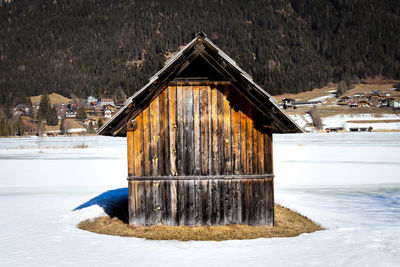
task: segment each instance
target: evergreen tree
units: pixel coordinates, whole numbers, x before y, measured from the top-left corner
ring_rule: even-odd
[[[78,108],[77,117],[79,120],[83,120],[87,119],[87,115],[86,110],[84,106],[82,106]]]
[[[60,124],[60,132],[63,136],[66,132],[65,129],[65,122],[63,117]]]
[[[41,99],[39,106],[39,109],[37,115],[37,120],[40,122],[44,120],[46,120],[47,122],[48,117],[51,112],[51,106],[49,97],[47,93],[48,92],[46,92],[42,94]]]
[[[91,121],[89,124],[89,129],[88,129],[90,134],[94,134],[95,133],[94,129],[93,124]]]
[[[99,118],[97,123],[98,125],[98,129],[100,129],[103,125],[103,120],[102,122],[101,118]]]

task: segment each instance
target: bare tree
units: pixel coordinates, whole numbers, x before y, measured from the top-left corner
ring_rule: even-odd
[[[322,129],[322,122],[320,114],[316,106],[314,105],[307,113],[311,116],[313,123],[314,127],[318,130]]]

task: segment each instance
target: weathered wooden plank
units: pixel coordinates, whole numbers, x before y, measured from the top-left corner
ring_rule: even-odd
[[[173,181],[168,181],[170,184],[170,192],[171,210],[171,218],[168,225],[178,225],[179,223],[179,219],[177,216],[178,212],[178,208],[177,204],[178,202],[177,189],[177,181],[171,180]]]
[[[242,173],[241,170],[240,162],[241,156],[240,157],[241,152],[240,145],[241,145],[240,134],[241,127],[240,126],[240,112],[232,109],[232,161],[232,166],[233,174],[237,175]]]
[[[217,182],[219,181],[212,179],[214,180],[210,180],[210,200],[209,202],[211,206],[211,214],[210,219],[211,225],[215,225],[215,224],[219,223],[219,217],[220,201],[219,197],[220,199],[219,189],[217,185]]]
[[[128,168],[128,176],[134,176],[134,136],[133,127],[132,125],[128,125],[127,128],[127,156],[128,164],[127,162]]]
[[[223,127],[224,135],[224,169],[225,167],[224,173],[227,174],[232,174],[232,154],[231,148],[232,150],[231,143],[232,145],[231,138],[232,138],[231,131],[231,110],[230,105],[225,95],[224,95],[223,99],[224,117]]]
[[[178,216],[177,216],[179,223],[178,225],[184,225],[185,221],[185,181],[179,181],[177,182],[177,186],[178,206]]]
[[[145,188],[144,181],[136,181],[136,190],[137,196],[136,198],[137,204],[136,208],[137,206],[136,213],[137,211],[136,221],[136,225],[144,225],[146,224],[145,219],[145,207],[146,209],[145,202]]]
[[[266,204],[267,208],[267,212],[266,221],[267,225],[274,225],[274,194],[273,181],[272,179],[267,181],[267,202]]]
[[[212,136],[212,163],[211,167],[210,174],[215,175],[220,173],[219,166],[219,159],[220,161],[219,152],[219,140],[220,142],[219,135],[220,131],[219,127],[218,118],[218,92],[216,88],[213,88],[211,94],[211,124],[211,128],[210,132]]]
[[[159,157],[160,159],[159,150],[160,142],[159,138],[160,134],[159,119],[159,99],[158,97],[152,101],[150,105],[150,119],[151,123],[150,127],[151,137],[151,145],[150,143],[151,149],[151,173],[153,176],[160,175],[159,164]]]
[[[143,173],[144,169],[142,165],[144,165],[143,158],[143,115],[141,114],[136,117],[137,127],[137,128],[134,133],[134,138],[135,164],[134,162],[135,168],[134,166],[135,171],[134,171],[136,176],[143,176],[144,172]]]
[[[248,174],[247,169],[247,122],[247,118],[245,114],[241,112],[240,113],[240,144],[241,150],[240,148],[241,168],[241,174]]]
[[[143,130],[144,140],[143,144],[144,148],[144,175],[146,176],[150,176],[151,174],[150,170],[151,160],[151,156],[150,158],[151,152],[151,144],[150,146],[151,139],[150,122],[150,118],[149,107],[147,107],[143,112]]]
[[[195,204],[194,211],[194,225],[202,225],[203,223],[203,215],[202,217],[203,211],[203,203],[202,201],[203,193],[207,193],[203,191],[203,181],[199,180],[195,180],[194,183],[194,206]]]
[[[148,225],[153,225],[154,221],[153,214],[153,208],[152,210],[153,204],[153,200],[152,187],[153,181],[151,180],[149,181],[145,181],[145,188],[144,192],[145,196],[145,224]]]
[[[207,175],[209,170],[208,169],[209,150],[208,137],[209,132],[208,115],[208,94],[207,87],[205,86],[200,86],[200,123],[201,141],[200,139],[201,145],[201,174],[203,175]]]
[[[162,203],[162,199],[161,190],[160,181],[153,181],[152,186],[153,206],[152,205],[153,213],[153,219],[154,225],[157,225],[161,223],[162,219],[162,213],[161,209]]]
[[[254,174],[258,174],[259,173],[258,166],[259,168],[258,149],[258,145],[259,147],[258,140],[258,132],[257,130],[253,128],[253,172]]]
[[[169,135],[170,167],[170,175],[174,176],[178,175],[177,168],[177,146],[176,142],[177,134],[177,127],[176,106],[176,86],[169,86],[168,88],[169,104]]]
[[[185,215],[185,219],[184,221],[185,225],[187,225],[191,226],[195,225],[195,200],[194,195],[195,197],[194,185],[194,181],[192,180],[186,180],[184,181],[185,191],[185,212],[184,210]]]
[[[203,225],[210,225],[211,223],[211,207],[212,209],[211,200],[211,192],[210,181],[212,180],[205,180],[201,181],[201,221]]]
[[[258,136],[259,144],[258,152],[259,156],[258,155],[259,163],[259,172],[257,173],[261,174],[264,173],[265,168],[264,165],[264,139],[265,139],[262,133],[260,132],[258,132]]]
[[[208,155],[208,172],[209,174],[213,173],[212,169],[213,163],[213,146],[212,148],[213,143],[212,124],[212,91],[210,86],[207,86],[208,100],[208,106],[207,104],[208,110]]]
[[[185,168],[184,153],[184,109],[185,103],[183,103],[183,92],[185,88],[181,86],[178,86],[177,89],[177,141],[176,139],[177,147],[177,165],[178,175],[184,175]]]
[[[249,118],[246,122],[247,128],[247,142],[246,146],[248,147],[246,149],[247,153],[246,158],[247,162],[246,165],[247,171],[246,169],[246,174],[252,174],[253,172],[253,129],[253,124],[251,120]]]
[[[187,86],[184,91],[183,98],[183,103],[185,103],[184,110],[184,145],[185,171],[185,175],[194,175],[194,166],[193,162],[194,158],[194,140],[193,129],[194,125],[193,120],[193,91],[191,86]]]
[[[163,180],[165,181],[160,181],[161,199],[161,223],[164,225],[170,225],[171,223],[171,207],[170,188],[171,184],[169,181]]]
[[[159,161],[161,169],[161,175],[169,175],[169,129],[168,120],[169,122],[168,113],[168,90],[164,90],[159,96],[160,118],[160,157]]]
[[[193,92],[193,126],[194,132],[193,130],[194,142],[194,160],[193,158],[194,165],[194,169],[193,173],[196,175],[200,175],[201,173],[201,139],[200,120],[201,122],[200,115],[200,98],[199,94],[200,94],[199,86],[195,86],[192,88]]]
[[[265,134],[265,140],[264,145],[265,147],[264,152],[265,172],[269,174],[273,173],[272,164],[272,139],[270,134]]]
[[[220,175],[225,174],[225,168],[224,147],[224,137],[225,139],[224,132],[224,108],[223,93],[219,91],[218,90],[217,99],[218,120],[218,130],[219,138],[218,143],[219,159],[218,161],[219,165],[218,170],[219,168],[219,173]]]

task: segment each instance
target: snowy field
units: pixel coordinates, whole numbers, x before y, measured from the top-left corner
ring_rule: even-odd
[[[75,211],[73,209],[108,190],[126,187],[126,157],[125,138],[91,137],[23,138],[0,139],[0,207],[2,211],[0,219],[0,266],[99,266],[118,265],[143,266],[400,266],[400,133],[354,133],[332,134],[310,134],[274,136],[274,162],[276,193],[276,201],[309,217],[328,230],[291,238],[262,239],[238,241],[205,242],[153,241],[134,238],[127,238],[94,234],[76,228],[76,224],[82,220],[104,214],[101,208],[95,205]]]

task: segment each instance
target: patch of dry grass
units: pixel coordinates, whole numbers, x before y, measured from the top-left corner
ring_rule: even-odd
[[[96,233],[129,237],[145,238],[152,240],[175,240],[188,241],[192,240],[203,241],[218,241],[238,239],[273,238],[274,237],[292,237],[297,236],[303,233],[309,233],[324,229],[310,220],[306,217],[279,205],[275,205],[275,227],[265,226],[231,225],[225,226],[200,226],[196,227],[180,226],[142,226],[136,227],[124,223],[119,219],[106,216],[84,221],[79,224],[78,228]]]

